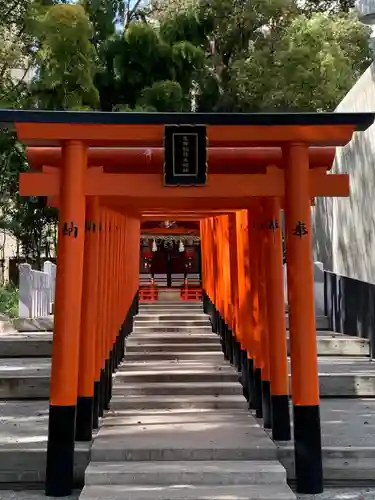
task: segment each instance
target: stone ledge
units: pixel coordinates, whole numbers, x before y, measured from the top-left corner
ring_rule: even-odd
[[[50,315],[52,316],[37,318],[17,318],[13,320],[13,325],[16,330],[20,332],[46,331],[53,331],[54,316]]]
[[[43,483],[45,479],[46,459],[46,449],[37,447],[33,449],[19,447],[18,449],[2,447],[0,449],[0,483]],[[90,459],[90,445],[82,446],[76,444],[74,479],[76,484],[80,486],[84,484],[84,474]]]
[[[324,480],[335,483],[339,483],[347,481],[349,477],[351,482],[360,481],[373,481],[375,469],[374,465],[375,459],[375,447],[329,447],[323,446],[323,458]],[[294,449],[292,443],[285,446],[277,446],[277,457],[280,461],[287,471],[287,477],[289,481],[295,479],[294,456]]]

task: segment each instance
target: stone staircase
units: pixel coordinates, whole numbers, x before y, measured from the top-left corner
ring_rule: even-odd
[[[244,401],[236,372],[224,362],[217,337],[212,332],[206,316],[198,304],[169,302],[141,305],[141,313],[137,318],[134,332],[127,341],[125,362],[116,375],[111,412],[106,416],[101,436],[108,432],[112,426],[119,425],[123,431],[134,432],[134,440],[145,433],[151,440],[150,426],[160,438],[157,447],[162,441],[162,436],[169,433],[171,428],[186,429],[189,422],[193,428],[227,430],[229,423],[222,420],[226,415],[232,427],[237,423],[236,446],[242,447],[244,422],[248,423],[250,417],[243,410]],[[4,318],[0,318],[0,484],[39,483],[44,482],[48,419],[48,405],[52,333],[44,330],[52,321],[18,322],[19,332]],[[329,332],[327,318],[319,317],[317,325],[317,345],[319,356],[319,370],[325,477],[339,481],[355,474],[358,479],[365,480],[373,477],[375,450],[375,439],[370,431],[375,423],[375,363],[370,360],[368,340]],[[76,443],[76,485],[82,484],[90,455],[90,443]],[[289,479],[294,479],[293,443],[278,448],[278,457],[287,469]],[[188,431],[179,435],[182,448],[191,441]],[[340,425],[332,425],[333,415],[339,416]],[[143,460],[140,450],[133,450],[134,455]],[[165,411],[166,396],[172,409]],[[231,448],[232,444],[225,439],[223,446]],[[247,460],[250,454],[248,449],[242,458]]]
[[[276,447],[248,412],[237,373],[223,358],[218,337],[212,333],[208,317],[202,313],[201,305],[192,303],[178,304],[167,302],[140,306],[140,313],[135,322],[134,332],[127,341],[125,360],[114,377],[113,394],[110,411],[104,417],[101,428],[92,445],[91,460],[85,475],[85,485],[80,500],[194,500],[211,498],[220,499],[235,498],[245,500],[291,500],[296,498],[286,482],[286,471],[278,461]]]
[[[34,321],[34,331],[26,331],[30,322],[23,320],[15,323],[23,331],[17,331],[6,318],[0,318],[0,489],[11,488],[16,485],[18,489],[22,483],[22,488],[35,487],[41,487],[45,477],[48,426],[50,371],[52,344],[52,331],[37,331],[38,323],[42,329],[46,323]],[[82,484],[82,479],[89,460],[90,450],[90,443],[76,443],[75,464],[75,478],[76,484]]]

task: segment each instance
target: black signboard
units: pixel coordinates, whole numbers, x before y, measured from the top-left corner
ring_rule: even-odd
[[[166,186],[194,186],[205,185],[207,180],[207,146],[206,127],[202,125],[181,126],[177,125],[165,126],[164,149],[164,182]]]

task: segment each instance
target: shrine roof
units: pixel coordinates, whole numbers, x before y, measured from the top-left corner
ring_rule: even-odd
[[[314,113],[308,112],[246,113],[156,113],[81,111],[18,110],[0,109],[0,122],[3,127],[11,128],[14,123],[41,123],[96,125],[170,125],[174,124],[185,125],[200,125],[243,126],[320,126],[351,125],[358,131],[366,130],[374,121],[375,113],[333,113],[320,112]]]

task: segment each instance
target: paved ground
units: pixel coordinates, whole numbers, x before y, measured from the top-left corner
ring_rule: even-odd
[[[321,401],[321,414],[322,436],[324,446],[364,447],[375,447],[375,399],[330,399]]]
[[[371,375],[375,375],[375,362],[364,358],[346,357],[342,358],[338,357],[319,357],[319,374],[337,373],[342,374]],[[7,359],[0,359],[0,378],[12,377],[15,375],[24,377],[37,376],[49,376],[50,370],[50,359],[42,358],[32,358],[24,359],[11,358]],[[151,369],[156,368],[156,364]],[[208,369],[212,369],[211,365]]]
[[[333,489],[329,488],[321,495],[300,495],[296,497],[300,500],[375,500],[375,489],[363,489],[359,490],[355,489]],[[43,491],[4,491],[0,490],[0,500],[45,500],[46,498]],[[66,500],[77,500],[79,496],[79,492],[77,492],[68,497],[65,497]]]
[[[334,447],[359,448],[357,447],[371,448],[375,447],[375,399],[371,398],[355,399],[341,398],[343,399],[325,399],[321,400],[320,411],[321,417],[322,439],[323,447]],[[292,443],[280,443],[281,446],[292,447]],[[291,421],[293,425],[293,420],[291,415]]]
[[[9,402],[0,401],[0,447],[3,446],[15,448],[23,447],[46,447],[48,427],[48,411],[49,405],[48,401],[7,401]]]
[[[323,445],[328,446],[361,447],[375,447],[375,399],[331,399],[321,401],[321,414]],[[45,447],[46,443],[48,420],[48,402],[44,401],[14,402],[0,402],[0,446],[17,447],[21,446],[32,447],[38,446]]]
[[[297,495],[298,500],[375,500],[375,489],[344,489],[334,489],[328,488],[323,494],[319,495]]]
[[[0,500],[42,500],[51,499],[55,497],[46,497],[43,491],[8,491],[0,490]],[[65,500],[77,500],[79,496],[80,492],[78,491],[68,497],[64,497]]]
[[[0,359],[0,376],[1,378],[17,376],[21,376],[26,378],[32,376],[49,376],[50,372],[50,367],[51,363],[50,359],[40,358],[42,359],[34,358],[12,358],[8,359]]]

